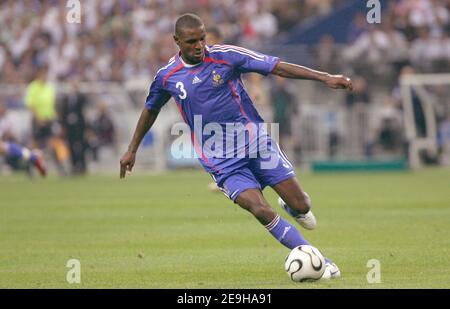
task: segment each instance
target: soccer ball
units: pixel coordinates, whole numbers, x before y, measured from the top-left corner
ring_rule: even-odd
[[[285,269],[288,275],[292,281],[296,282],[313,281],[317,280],[321,278],[325,270],[325,260],[323,256],[318,249],[312,246],[308,245],[302,245],[293,249],[286,258],[285,263]]]

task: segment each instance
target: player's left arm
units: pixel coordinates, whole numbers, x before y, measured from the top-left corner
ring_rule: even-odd
[[[335,89],[344,89],[353,90],[352,82],[350,78],[343,75],[332,75],[328,73],[314,70],[303,66],[298,65],[280,61],[275,66],[271,73],[278,76],[286,78],[297,79],[320,81],[324,83],[329,87]]]

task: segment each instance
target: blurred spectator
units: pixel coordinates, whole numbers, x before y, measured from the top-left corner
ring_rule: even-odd
[[[384,55],[384,59],[391,67],[395,68],[394,74],[389,74],[392,76],[392,80],[390,82],[397,80],[398,75],[401,67],[402,67],[408,63],[408,44],[404,35],[400,31],[396,30],[392,22],[388,18],[382,25],[381,29],[386,35],[387,42],[389,47],[386,51],[386,54]]]
[[[72,169],[72,174],[84,174],[86,171],[86,161],[85,154],[86,150],[85,133],[86,125],[84,111],[85,107],[88,103],[85,95],[79,91],[80,84],[78,80],[74,79],[71,83],[71,87],[70,92],[61,98],[60,109],[60,121],[63,129],[64,135],[69,147],[71,157]]]
[[[89,128],[87,134],[87,140],[88,146],[93,156],[94,161],[97,161],[99,158],[99,152],[102,147],[112,147],[115,151],[117,146],[116,141],[116,135],[114,123],[109,113],[108,108],[106,104],[102,102],[97,104],[97,114],[95,119],[90,123]]]
[[[334,37],[326,35],[320,39],[319,43],[316,48],[317,62],[317,69],[328,72],[334,73],[338,72],[338,50],[335,44]]]
[[[11,142],[13,141],[17,142],[17,138],[14,134],[14,123],[13,119],[9,116],[8,112],[4,103],[0,102],[0,141],[7,141]]]
[[[401,154],[403,142],[402,137],[402,115],[399,109],[395,107],[393,100],[387,98],[383,107],[380,111],[379,117],[376,130],[377,134],[377,140],[376,145],[379,145],[382,150],[387,152]]]
[[[419,36],[413,43],[411,47],[411,60],[413,65],[425,72],[434,72],[438,71],[442,72],[442,68],[445,72],[448,67],[449,59],[449,41],[448,37],[441,36],[437,37],[432,37],[428,28],[424,27],[419,29]]]
[[[223,36],[221,31],[218,27],[214,26],[212,27],[210,27],[207,29],[206,40],[207,45],[210,46],[217,44],[221,44],[223,41]]]
[[[92,126],[94,130],[99,138],[99,142],[100,146],[107,146],[115,148],[116,146],[116,137],[115,126],[113,121],[111,117],[106,104],[99,104],[98,109],[98,115]]]
[[[450,20],[450,16],[448,11],[444,5],[444,1],[440,0],[422,0],[418,1],[416,0],[414,1],[410,1],[409,20],[412,26],[416,28],[429,27],[431,31],[431,35],[434,37],[439,37],[442,33],[442,26],[447,24]]]
[[[298,5],[298,2],[293,0],[287,0],[283,1],[275,1],[273,4],[273,13],[277,20],[280,32],[279,35],[284,36],[297,24],[300,19],[301,21],[300,15],[302,11],[297,9],[291,9],[297,5]]]
[[[328,150],[329,150],[328,154],[331,158],[335,157],[338,152],[338,148],[340,144],[340,137],[338,128],[337,117],[337,113],[335,112],[330,112],[326,114],[326,119],[328,138]]]
[[[252,27],[260,39],[264,40],[269,39],[273,37],[277,34],[278,30],[278,22],[276,18],[270,10],[270,2],[265,2],[266,6],[262,5],[259,6],[256,14],[251,18]]]
[[[390,41],[388,35],[382,30],[380,26],[371,26],[369,31],[361,35],[346,51],[346,57],[349,57],[354,64],[355,62],[355,68],[357,69],[358,73],[367,76],[387,76],[389,69],[387,66],[386,56],[390,47]]]
[[[297,112],[297,107],[295,99],[293,95],[288,91],[287,86],[287,80],[283,78],[276,76],[274,79],[274,83],[271,89],[271,100],[273,115],[273,122],[279,124],[279,132],[280,138],[279,142],[280,146],[284,149],[291,149],[293,145],[292,144],[292,119],[295,119]]]
[[[369,29],[369,25],[366,19],[366,16],[362,13],[357,13],[354,18],[352,23],[350,26],[348,34],[348,39],[349,43],[352,43],[356,41],[362,34],[366,33]]]
[[[380,26],[364,24],[362,16],[357,15],[349,33],[350,40],[355,39],[354,43],[345,51],[345,55],[352,63],[359,62],[357,70],[370,76],[371,72],[375,72],[378,77],[394,77],[394,79],[385,81],[392,85],[398,74],[401,67],[411,64],[419,72],[448,72],[450,65],[449,47],[450,7],[448,1],[434,0],[400,0],[390,2],[388,7],[383,14],[383,21]],[[396,74],[389,74],[394,68]]]

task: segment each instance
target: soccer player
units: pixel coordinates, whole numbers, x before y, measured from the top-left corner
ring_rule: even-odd
[[[152,84],[135,131],[128,149],[120,161],[120,177],[124,178],[127,171],[131,172],[134,165],[138,148],[146,132],[151,128],[164,104],[173,97],[184,120],[190,127],[192,142],[199,156],[200,163],[216,182],[218,186],[230,199],[249,212],[282,244],[290,249],[309,243],[298,230],[274,211],[264,197],[261,190],[270,185],[280,197],[279,203],[304,227],[311,229],[315,227],[316,221],[310,209],[311,203],[308,195],[304,193],[296,179],[293,167],[279,147],[258,124],[263,122],[246,91],[241,80],[241,73],[254,72],[264,75],[272,74],[286,78],[314,80],[319,81],[334,89],[353,89],[350,78],[340,75],[332,75],[281,61],[276,57],[265,55],[240,47],[228,45],[219,45],[207,46],[205,41],[206,31],[202,20],[194,14],[185,14],[178,18],[175,25],[174,39],[180,50],[167,64],[158,71]],[[223,129],[230,123],[241,124],[250,130],[245,134],[244,157],[238,155],[222,156],[200,147],[201,139],[208,135],[205,129],[206,125],[217,124]],[[324,278],[334,278],[340,276],[339,267],[327,258]],[[249,151],[256,139],[262,140],[268,148],[257,152],[257,157],[251,156]],[[201,115],[201,134],[195,125]],[[265,164],[275,158],[276,164]],[[242,149],[233,149],[232,154]]]
[[[6,142],[0,141],[0,156],[4,156],[8,158],[21,160],[25,162],[30,162],[39,172],[42,177],[45,177],[46,173],[46,167],[41,152],[37,150],[31,150],[16,143],[10,142]]]
[[[21,160],[25,162],[29,162],[35,166],[41,175],[41,176],[45,176],[46,172],[46,168],[45,163],[43,159],[42,154],[39,150],[33,150],[33,151],[14,142],[15,138],[13,131],[14,122],[9,115],[5,105],[0,101],[0,155],[8,159],[17,160]]]

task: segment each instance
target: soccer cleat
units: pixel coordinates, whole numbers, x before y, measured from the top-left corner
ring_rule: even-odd
[[[34,156],[34,160],[32,160],[33,165],[34,165],[39,172],[42,177],[45,177],[46,175],[46,165],[43,156],[42,152],[41,152],[38,150],[34,150],[33,152]]]
[[[300,224],[303,228],[310,230],[312,230],[316,228],[317,224],[316,218],[310,209],[306,214],[302,214],[296,211],[291,209],[280,197],[278,200],[279,205]],[[309,201],[310,201],[309,196],[305,193]]]
[[[332,262],[326,262],[325,265],[325,270],[322,276],[322,279],[334,279],[340,277],[341,275],[340,271],[336,264]]]

